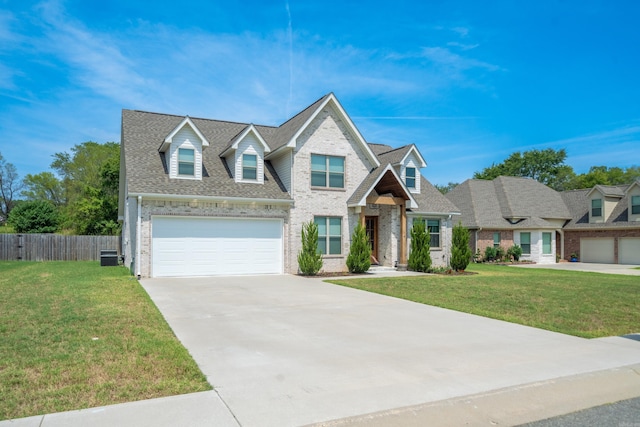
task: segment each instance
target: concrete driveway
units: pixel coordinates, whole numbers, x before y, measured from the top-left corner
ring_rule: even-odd
[[[640,342],[621,338],[588,340],[419,304],[325,283],[320,280],[285,275],[277,276],[177,279],[146,279],[140,281],[178,336],[191,353],[240,426],[296,426],[379,412],[393,415],[400,408],[476,394],[492,395],[497,390],[534,384],[570,376],[640,364]],[[509,404],[516,411],[534,400],[521,398]],[[601,394],[606,387],[582,386]],[[415,422],[418,409],[404,413]],[[639,382],[631,387],[640,395]],[[393,423],[409,424],[407,419]],[[365,425],[375,424],[370,417]]]

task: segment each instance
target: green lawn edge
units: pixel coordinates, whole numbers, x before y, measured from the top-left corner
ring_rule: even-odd
[[[471,264],[467,270],[478,274],[472,275],[429,275],[326,280],[331,283],[463,312],[585,338],[616,336],[640,332],[640,277],[536,268],[525,268],[480,264]]]
[[[191,356],[177,338],[142,286],[122,267],[100,267],[98,262],[2,262],[0,266],[0,397],[0,420],[31,416],[209,390],[211,387]]]

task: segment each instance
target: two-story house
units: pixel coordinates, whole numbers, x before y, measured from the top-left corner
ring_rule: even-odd
[[[450,255],[452,216],[458,214],[457,208],[434,188],[421,173],[427,162],[414,144],[394,149],[386,145],[367,143],[333,94],[328,94],[278,127],[127,110],[122,113],[120,197],[120,217],[123,222],[122,254],[133,273],[144,277],[298,273],[297,256],[301,248],[301,230],[304,223],[314,221],[319,227],[319,250],[323,253],[324,272],[345,272],[352,232],[358,223],[365,225],[370,238],[374,261],[386,266],[406,265],[409,245],[409,230],[414,220],[426,221],[431,238],[431,252],[434,265],[447,265]]]
[[[565,258],[574,253],[578,255],[582,262],[633,264],[640,265],[640,179],[628,185],[619,185],[615,186],[597,185],[589,189],[567,191],[560,193],[572,213],[572,219],[564,226]]]

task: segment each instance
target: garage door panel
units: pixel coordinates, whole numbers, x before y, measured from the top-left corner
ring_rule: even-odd
[[[154,217],[152,221],[153,226],[152,235],[152,273],[153,277],[172,276],[193,276],[255,274],[282,274],[282,224],[281,220],[212,218]]]
[[[580,261],[587,263],[614,263],[614,238],[582,238],[580,244],[581,248],[580,253]]]
[[[619,263],[622,264],[640,265],[640,238],[619,238]]]

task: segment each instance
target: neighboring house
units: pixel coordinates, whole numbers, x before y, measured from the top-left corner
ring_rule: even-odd
[[[399,148],[367,143],[333,94],[328,94],[278,127],[265,126],[128,110],[123,110],[122,121],[120,195],[119,215],[123,223],[123,251],[125,262],[136,275],[147,277],[298,273],[297,256],[301,248],[301,229],[304,222],[314,221],[319,227],[319,248],[323,254],[324,272],[345,271],[353,229],[359,223],[365,225],[370,235],[374,258],[382,265],[406,264],[409,244],[409,228],[415,220],[427,220],[432,243],[431,254],[435,265],[447,265],[450,254],[452,216],[457,214],[457,208],[436,190],[421,174],[426,162],[414,144]]]
[[[478,249],[482,255],[487,246],[502,247],[506,250],[515,244],[522,248],[522,259],[544,264],[556,262],[556,255],[564,224],[571,219],[571,215],[560,194],[552,189],[532,179],[501,176],[493,180],[484,180],[470,179],[457,186],[446,194],[447,198],[461,210],[461,223],[471,231],[470,245],[474,254]]]
[[[572,214],[572,219],[564,226],[565,254],[565,259],[573,253],[578,254],[581,262],[588,262],[629,264],[640,264],[640,179],[629,185],[610,186],[598,185],[590,189],[567,191],[561,193],[563,199]]]

